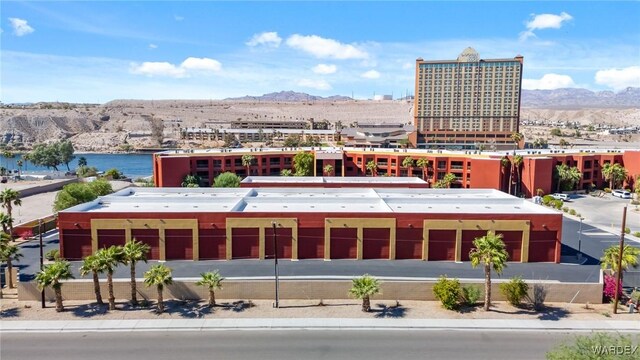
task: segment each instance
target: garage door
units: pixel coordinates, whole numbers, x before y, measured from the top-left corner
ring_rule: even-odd
[[[396,259],[422,259],[423,228],[398,228],[396,231]]]
[[[259,259],[259,228],[234,228],[232,231],[232,259]]]
[[[290,259],[292,256],[292,228],[277,228],[276,233],[277,240],[278,246],[278,258],[285,258]],[[273,259],[274,255],[274,251],[273,228],[269,227],[270,228],[265,228],[265,258]]]
[[[503,240],[505,244],[507,253],[509,254],[508,261],[512,261],[517,262],[521,261],[522,237],[522,231],[496,231],[497,234],[503,234]]]
[[[70,229],[68,230],[62,230],[61,255],[64,258],[68,260],[80,260],[83,258],[92,254],[91,237],[91,230],[87,229]]]
[[[372,228],[363,228],[363,259],[389,259],[390,237],[390,229]]]
[[[153,260],[159,260],[160,251],[159,250],[159,233],[158,229],[132,229],[132,238],[137,240],[150,246],[151,249],[148,256],[148,259]]]
[[[298,228],[298,259],[320,258],[320,259],[324,258],[324,227],[319,227],[315,228]]]
[[[331,244],[330,249],[330,259],[357,259],[357,229],[353,228],[332,228],[330,231]]]
[[[455,261],[455,256],[456,230],[429,230],[429,238],[428,261],[439,261],[444,260],[451,261]]]
[[[226,229],[199,229],[199,256],[201,260],[222,259],[226,259]]]
[[[557,231],[531,231],[529,242],[529,255],[528,262],[555,262],[557,239],[556,241]]]
[[[125,229],[97,229],[98,239],[98,248],[107,248],[111,246],[121,246],[125,244],[126,240]]]
[[[474,247],[473,242],[476,238],[481,237],[487,235],[487,231],[483,230],[463,230],[462,235],[461,258],[462,261],[469,261],[469,253]]]
[[[165,240],[166,260],[193,260],[193,246],[192,229],[165,229]]]

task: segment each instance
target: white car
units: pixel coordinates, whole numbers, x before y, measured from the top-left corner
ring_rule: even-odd
[[[612,191],[612,195],[615,197],[618,197],[624,199],[630,199],[632,198],[631,193],[625,190],[618,189]]]
[[[570,201],[568,200],[570,199],[568,194],[556,193],[555,193],[551,195],[554,199],[566,201]]]

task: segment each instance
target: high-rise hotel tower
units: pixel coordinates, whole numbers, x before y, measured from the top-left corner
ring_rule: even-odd
[[[519,55],[511,59],[480,59],[479,55],[473,48],[466,48],[456,60],[426,61],[421,58],[416,59],[414,118],[416,133],[410,138],[417,148],[488,149],[513,148],[514,144],[511,135],[519,130],[519,123],[523,58]]]

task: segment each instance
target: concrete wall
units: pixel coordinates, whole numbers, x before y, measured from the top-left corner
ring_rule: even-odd
[[[348,290],[351,286],[351,280],[280,280],[280,299],[348,299]],[[602,284],[596,283],[529,282],[531,295],[534,283],[544,286],[547,291],[546,302],[557,302],[590,303],[594,304],[602,303]],[[216,291],[216,299],[238,299],[257,300],[274,298],[274,280],[228,280],[223,282],[223,289]],[[382,300],[419,300],[436,301],[432,290],[435,280],[423,281],[382,281],[382,294],[373,298]],[[164,295],[166,299],[207,299],[207,291],[203,288],[195,285],[195,280],[177,280],[165,289]],[[63,284],[62,291],[64,300],[80,300],[95,301],[92,280],[72,280]],[[38,301],[41,294],[34,282],[18,283],[19,301]],[[119,278],[114,284],[115,299],[125,300],[130,297],[129,281]],[[138,282],[137,288],[141,298],[156,299],[156,288],[148,288],[142,282]],[[505,301],[498,288],[497,282],[492,285],[492,300]],[[108,296],[106,281],[101,280],[102,297],[106,301]],[[54,292],[47,288],[46,295],[47,299],[54,300]],[[472,282],[476,284],[483,289],[483,282]]]
[[[65,185],[73,183],[78,182],[78,178],[71,178],[73,179],[59,180],[54,181],[56,182],[41,185],[37,185],[17,191],[20,193],[20,197],[22,198],[42,193],[60,190]]]

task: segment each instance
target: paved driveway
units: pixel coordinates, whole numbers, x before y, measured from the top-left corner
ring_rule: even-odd
[[[584,217],[583,222],[618,235],[620,234],[624,206],[628,205],[626,227],[630,228],[632,233],[636,231],[640,231],[640,211],[638,206],[630,204],[630,200],[626,199],[621,199],[607,194],[601,198],[593,197],[589,195],[583,195],[573,196],[571,200],[564,205],[574,209]],[[640,239],[633,237],[626,237],[630,240],[634,240],[640,242]]]

